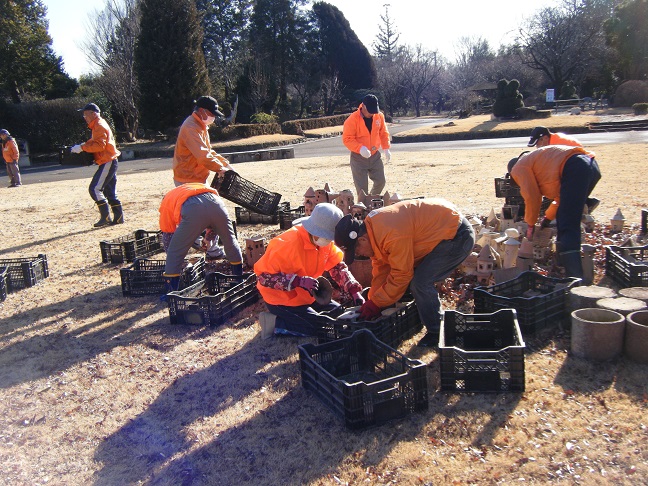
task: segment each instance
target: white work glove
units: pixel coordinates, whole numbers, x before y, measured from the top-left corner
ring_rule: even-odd
[[[385,158],[385,162],[388,163],[390,162],[391,158],[391,153],[389,149],[385,149],[383,153]]]
[[[78,144],[71,147],[71,153],[78,154],[82,152],[82,150],[81,145]]]
[[[366,146],[362,146],[360,149],[360,152],[359,152],[362,157],[367,158],[371,157],[371,152]]]

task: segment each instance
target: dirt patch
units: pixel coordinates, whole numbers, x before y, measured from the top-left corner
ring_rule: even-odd
[[[127,299],[121,295],[120,265],[101,264],[99,243],[142,229],[157,229],[160,198],[173,187],[171,170],[153,173],[136,172],[120,176],[118,186],[126,217],[125,225],[97,230],[90,229],[98,214],[86,192],[90,179],[25,185],[20,189],[1,189],[3,258],[47,254],[51,276],[36,286],[10,294],[0,306],[0,476],[5,484],[460,484],[563,481],[572,484],[641,484],[648,478],[646,367],[621,359],[600,365],[569,356],[569,330],[558,328],[528,339],[525,361],[526,391],[520,394],[450,394],[439,392],[439,366],[436,350],[415,347],[420,334],[398,347],[403,354],[428,363],[429,410],[392,423],[360,432],[349,432],[335,415],[301,386],[297,346],[313,339],[258,339],[257,315],[265,307],[259,302],[217,328],[169,325],[168,308],[154,296]],[[438,196],[450,199],[467,215],[485,215],[503,202],[495,197],[493,179],[504,174],[506,162],[521,151],[517,149],[467,151],[399,152],[386,167],[387,190],[407,197]],[[604,226],[620,207],[636,232],[641,208],[646,206],[644,174],[647,143],[596,146],[595,150],[604,176],[594,193],[603,201],[594,216]],[[296,207],[308,187],[322,188],[327,181],[334,191],[352,186],[347,156],[240,163],[235,167],[243,177],[281,194]],[[239,225],[239,240],[259,234],[269,238],[279,232],[277,226]],[[226,202],[233,217],[235,205]]]

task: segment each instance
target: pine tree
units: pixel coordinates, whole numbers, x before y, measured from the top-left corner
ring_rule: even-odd
[[[141,30],[135,53],[136,67],[141,92],[140,103],[141,120],[144,127],[163,130],[172,127],[178,127],[193,107],[193,101],[200,96],[210,94],[210,85],[202,47],[203,33],[196,5],[194,0],[142,0]]]
[[[375,55],[380,59],[390,62],[396,57],[399,51],[398,43],[400,34],[397,32],[395,24],[389,14],[389,4],[385,4],[385,14],[380,16],[382,23],[379,27],[379,32],[373,45]]]

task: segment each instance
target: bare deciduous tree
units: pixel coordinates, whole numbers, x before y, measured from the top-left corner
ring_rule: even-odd
[[[420,44],[414,47],[409,46],[405,48],[399,64],[401,71],[401,78],[403,82],[403,87],[415,110],[415,114],[417,117],[421,116],[421,107],[422,97],[425,92],[432,84],[441,71],[440,65],[437,61],[437,52],[425,50]]]

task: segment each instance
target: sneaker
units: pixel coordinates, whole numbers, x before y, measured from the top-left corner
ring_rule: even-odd
[[[206,257],[210,259],[217,259],[221,258],[225,255],[224,250],[220,247],[216,246],[214,247],[209,249],[206,253]]]
[[[434,332],[428,331],[424,337],[417,343],[417,346],[422,347],[434,347],[438,346],[439,335],[438,331]]]
[[[600,200],[596,198],[588,198],[586,202],[588,210],[588,214],[590,214],[599,206],[600,202]]]
[[[259,315],[259,322],[261,329],[261,339],[265,340],[269,338],[274,334],[276,321],[276,315],[269,312],[261,312]]]

